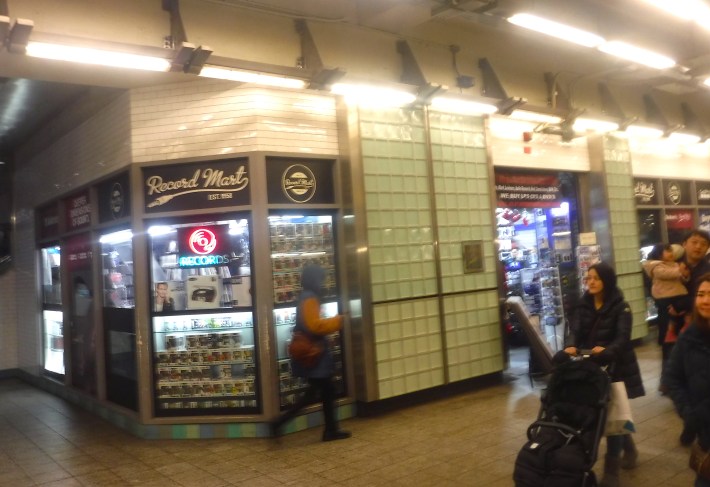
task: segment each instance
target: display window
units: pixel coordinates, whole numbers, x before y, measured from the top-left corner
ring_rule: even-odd
[[[151,226],[148,231],[150,237],[151,301],[156,415],[217,414],[221,412],[235,414],[254,413],[260,410],[258,387],[254,316],[252,307],[250,223],[245,217],[198,222]]]
[[[135,328],[135,312],[133,244],[133,235],[130,229],[119,229],[100,236],[103,309],[103,322],[104,330],[107,398],[111,401],[134,410],[138,408],[137,387],[136,337]]]
[[[288,348],[296,317],[296,301],[301,291],[301,270],[306,265],[313,264],[321,266],[327,272],[321,300],[321,313],[324,318],[338,315],[337,269],[332,214],[315,213],[303,215],[275,214],[269,217],[271,257],[273,278],[274,324],[276,340],[280,391],[280,406],[285,408],[297,401],[307,388],[307,383],[304,379],[292,376]],[[334,357],[335,367],[334,381],[339,395],[343,395],[345,391],[341,333],[337,332],[329,336],[329,345]]]
[[[565,305],[575,302],[579,292],[575,254],[576,236],[578,232],[576,221],[576,181],[573,175],[566,173],[525,173],[509,170],[500,170],[495,173],[497,198],[496,219],[496,230],[499,258],[504,276],[502,293],[506,296],[519,296],[523,301],[528,312],[539,327],[538,332],[544,335],[550,349],[554,352],[561,348],[565,330]],[[521,336],[519,328],[522,324],[512,323],[513,329],[509,330],[511,339],[509,344],[515,346],[515,336]]]

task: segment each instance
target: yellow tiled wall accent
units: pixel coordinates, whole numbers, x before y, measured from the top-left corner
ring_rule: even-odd
[[[630,152],[626,140],[614,137],[604,137],[604,164],[610,216],[610,227],[615,261],[614,265],[619,277],[619,285],[631,307],[634,318],[632,332],[632,339],[646,336],[649,330],[646,321],[646,300],[644,295],[642,273],[639,250],[640,240],[638,232],[637,216],[634,201],[634,185]]]
[[[503,370],[504,364],[498,308],[498,297],[496,289],[487,291],[453,295],[444,297],[447,352],[449,380],[453,382],[483,375]]]
[[[360,124],[366,204],[372,297],[374,303],[436,294],[436,271],[434,261],[431,208],[429,196],[429,179],[427,171],[425,133],[420,110],[397,109],[370,111],[362,109],[360,113]]]
[[[438,308],[438,302],[436,298],[419,299],[379,304],[374,305],[374,324],[378,381],[379,385],[379,398],[384,399],[444,384],[443,362],[441,346],[440,319]]]
[[[493,243],[493,222],[491,206],[491,191],[495,188],[490,179],[485,142],[483,121],[480,117],[446,114],[430,112],[430,123],[440,256],[442,272],[442,293],[446,293],[496,288],[496,267]],[[481,241],[483,249],[484,272],[464,274],[462,254],[462,241]]]

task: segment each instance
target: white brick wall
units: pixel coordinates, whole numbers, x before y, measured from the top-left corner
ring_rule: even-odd
[[[261,150],[310,153],[334,155],[338,152],[334,97],[302,91],[244,87],[228,81],[199,79],[192,82],[133,90],[131,96],[133,139],[133,159],[135,163],[210,156],[223,157],[233,154]]]

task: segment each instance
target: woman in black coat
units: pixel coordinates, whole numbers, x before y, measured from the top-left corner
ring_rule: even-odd
[[[687,330],[680,335],[674,347],[668,364],[666,377],[669,393],[679,414],[684,421],[685,429],[697,436],[700,447],[706,451],[710,450],[710,274],[705,274],[698,279],[699,284],[694,299],[693,319]],[[695,487],[710,487],[710,480],[697,477]]]
[[[637,359],[630,340],[632,321],[632,314],[629,306],[617,286],[617,277],[613,268],[604,262],[593,265],[589,268],[586,280],[587,289],[576,308],[572,321],[570,334],[567,338],[565,352],[575,357],[582,348],[591,350],[591,359],[602,365],[607,365],[612,381],[624,381],[629,399],[642,396],[645,394]],[[600,486],[618,486],[619,468],[635,468],[638,454],[631,435],[607,436],[607,453],[605,457],[604,475]],[[623,448],[624,456],[620,457]]]

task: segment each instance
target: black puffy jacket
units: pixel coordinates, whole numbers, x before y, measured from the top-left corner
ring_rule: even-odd
[[[680,335],[673,349],[666,371],[665,381],[668,386],[670,395],[679,414],[688,425],[697,432],[701,446],[706,449],[710,449],[710,334],[704,333],[693,323],[687,330]]]
[[[573,346],[583,349],[590,349],[596,346],[605,347],[604,351],[594,359],[602,365],[608,365],[612,381],[624,381],[629,399],[642,396],[645,392],[636,356],[631,341],[632,313],[620,290],[615,288],[599,310],[595,308],[593,296],[588,293],[584,294],[575,309],[572,317],[570,333],[566,341],[567,346]]]

